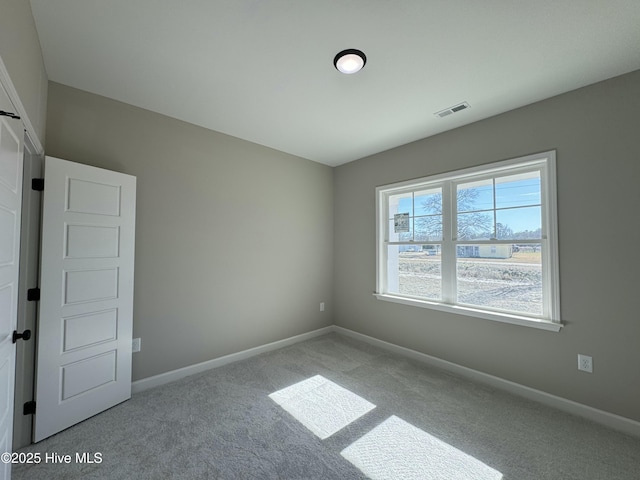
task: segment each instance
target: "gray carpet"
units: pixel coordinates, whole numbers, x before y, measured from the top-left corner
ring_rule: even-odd
[[[359,479],[367,477],[340,453],[393,415],[502,474],[503,480],[626,480],[640,480],[640,438],[629,436],[588,421],[427,366],[346,337],[331,334],[213,370],[134,395],[132,399],[20,452],[71,454],[78,452],[102,453],[102,464],[61,464],[18,465],[13,468],[13,479],[218,479]],[[318,374],[374,404],[375,408],[322,441],[268,395]],[[456,479],[456,473],[442,471],[435,475],[425,470],[424,478]],[[367,453],[374,459],[375,450]]]

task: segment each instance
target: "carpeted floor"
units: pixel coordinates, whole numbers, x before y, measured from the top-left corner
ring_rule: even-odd
[[[346,337],[330,334],[213,370],[134,395],[132,399],[20,452],[39,452],[43,461],[37,465],[13,465],[13,480],[94,479],[369,479],[354,463],[374,478],[423,478],[449,480],[469,478],[476,480],[640,480],[640,438],[625,435],[591,422],[427,366]],[[72,455],[70,464],[45,463],[45,454]],[[76,463],[76,453],[100,454],[101,463]],[[322,435],[312,432],[302,421],[316,423]],[[352,422],[332,434],[336,421]],[[331,415],[327,428],[320,417],[324,414]],[[301,411],[307,418],[299,421],[293,414]],[[340,414],[342,398],[349,403]]]

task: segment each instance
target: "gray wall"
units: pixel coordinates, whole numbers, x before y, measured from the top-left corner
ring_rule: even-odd
[[[136,380],[317,329],[332,324],[333,206],[332,171],[329,167],[66,86],[49,83],[47,155],[135,175],[138,181],[135,280],[134,337],[142,337],[142,352],[133,355],[133,376]],[[319,312],[319,302],[326,302],[326,312]]]
[[[334,277],[335,323],[340,326],[575,401],[640,421],[640,316],[637,304],[640,293],[640,262],[638,258],[640,234],[640,71],[638,71],[335,168],[334,175],[335,234]],[[557,166],[562,320],[567,324],[560,334],[375,300],[375,186],[510,158],[557,148]],[[577,372],[577,353],[590,354],[594,359],[594,374]]]
[[[25,0],[0,0],[0,56],[9,74],[12,83],[18,94],[30,121],[40,142],[44,145],[45,139],[47,92],[48,82],[39,41],[29,1]]]

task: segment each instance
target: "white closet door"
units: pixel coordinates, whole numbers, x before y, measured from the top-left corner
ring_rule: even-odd
[[[38,336],[36,386],[36,412],[34,420],[34,441],[39,441],[123,401],[131,397],[131,357],[135,230],[136,177],[46,156],[42,219],[41,290]]]
[[[22,121],[3,114],[0,118],[0,454],[12,451],[12,435],[14,400],[15,363],[16,349],[13,340],[13,335],[17,322],[17,302],[19,271],[19,256],[23,160],[23,142],[24,134]],[[12,105],[2,86],[0,86],[0,111],[13,112]],[[0,465],[0,479],[9,479],[11,475],[11,465],[3,462]]]

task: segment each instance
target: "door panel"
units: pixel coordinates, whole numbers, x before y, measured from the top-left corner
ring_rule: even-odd
[[[108,227],[96,225],[79,225],[67,224],[67,241],[65,254],[67,258],[112,258],[118,256],[119,246],[119,231],[118,227]]]
[[[118,299],[118,282],[119,272],[117,267],[108,269],[76,271],[65,271],[64,294],[64,306],[80,303],[92,302],[99,300]]]
[[[115,340],[117,337],[117,310],[113,309],[108,311],[75,316],[63,319],[64,323],[63,328],[63,352],[70,352],[77,349],[89,347],[101,343]]]
[[[41,293],[37,358],[36,407],[34,440],[39,441],[131,397],[131,354],[135,225],[135,177],[50,157],[45,157],[45,185],[42,216]]]
[[[82,360],[62,367],[62,400],[66,400],[78,395],[89,392],[99,387],[112,383],[116,381],[116,349],[103,354],[88,358]]]
[[[21,206],[22,200],[23,128],[21,120],[0,115],[0,453],[12,452],[12,433],[13,419],[16,349],[11,336],[17,325],[17,300],[19,273],[19,253]],[[13,111],[11,103],[3,88],[0,85],[0,110]],[[0,479],[9,479],[11,474],[10,464],[0,463]]]
[[[121,194],[119,186],[111,185],[71,178],[68,183],[68,190],[67,194],[68,204],[67,211],[72,212],[93,214],[98,215],[119,216],[120,212],[120,204]]]

